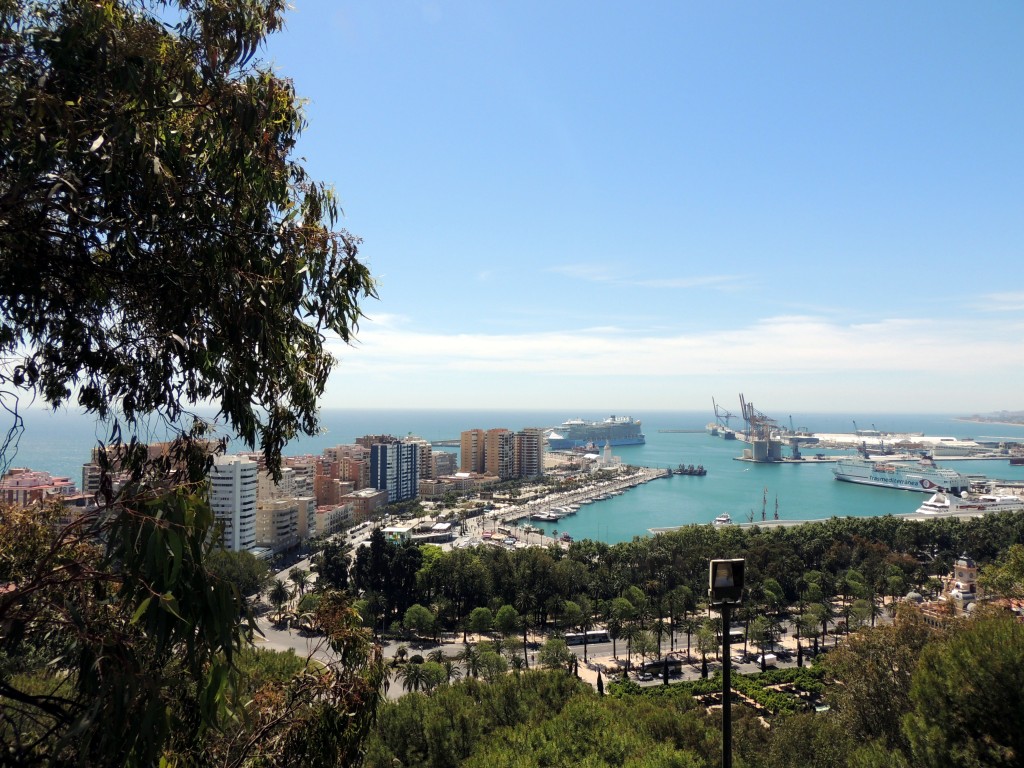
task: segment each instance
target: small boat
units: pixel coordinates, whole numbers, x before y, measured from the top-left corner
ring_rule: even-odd
[[[713,525],[717,526],[728,525],[732,523],[730,514],[726,512],[716,517],[713,521]]]

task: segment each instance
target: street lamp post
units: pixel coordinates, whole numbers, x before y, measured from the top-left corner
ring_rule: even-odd
[[[722,617],[723,657],[723,768],[732,768],[731,739],[731,659],[730,655],[731,613],[730,609],[732,605],[738,605],[741,601],[743,587],[744,559],[732,559],[730,560],[711,560],[709,568],[709,592],[710,604],[719,608]]]

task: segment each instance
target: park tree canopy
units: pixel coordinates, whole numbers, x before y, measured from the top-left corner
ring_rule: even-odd
[[[291,155],[304,121],[294,87],[254,59],[265,36],[281,27],[285,0],[0,0],[0,353],[8,360],[0,370],[0,388],[35,394],[54,407],[73,401],[101,417],[120,416],[130,422],[153,412],[176,424],[192,406],[212,403],[232,429],[251,446],[259,444],[275,471],[283,445],[300,431],[312,434],[318,427],[316,405],[334,361],[326,348],[327,333],[348,341],[361,316],[359,300],[376,295],[373,280],[358,256],[359,240],[336,226],[339,210],[332,189],[311,179]]]

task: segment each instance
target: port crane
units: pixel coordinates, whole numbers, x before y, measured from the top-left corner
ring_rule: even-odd
[[[750,440],[762,440],[767,441],[771,439],[773,432],[777,432],[779,428],[778,423],[763,413],[757,410],[751,402],[745,400],[744,395],[740,393],[741,414],[747,429],[747,433]]]
[[[727,430],[731,430],[730,419],[734,417],[734,415],[718,404],[712,397],[716,422],[722,427]]]

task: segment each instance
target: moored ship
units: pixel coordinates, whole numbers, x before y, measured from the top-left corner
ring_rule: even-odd
[[[859,458],[838,459],[833,469],[835,479],[847,482],[904,490],[933,493],[937,491],[942,491],[959,494],[970,490],[970,481],[968,477],[950,469],[937,467],[932,461],[924,460],[912,465],[905,465],[888,462],[873,461]]]
[[[939,514],[981,512],[1012,511],[1024,509],[1024,498],[1012,495],[993,495],[989,494],[971,495],[961,498],[940,492],[934,494],[915,511],[919,513],[935,515]]]
[[[582,419],[571,419],[548,431],[546,436],[549,447],[556,450],[570,449],[591,444],[598,446],[609,444],[613,446],[626,445],[639,445],[645,443],[645,437],[641,430],[641,422],[631,417],[620,417],[613,415],[602,421],[586,421]]]

